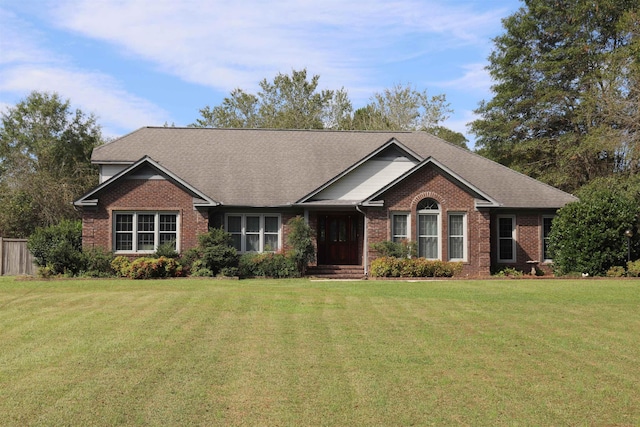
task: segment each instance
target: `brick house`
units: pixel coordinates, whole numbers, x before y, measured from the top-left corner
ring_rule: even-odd
[[[313,130],[217,129],[145,127],[95,149],[91,161],[99,167],[100,184],[74,203],[83,211],[83,246],[100,247],[130,256],[152,253],[159,243],[173,241],[179,252],[197,245],[197,235],[213,227],[223,227],[230,233],[239,252],[281,250],[286,242],[288,219],[299,215],[304,217],[316,232],[317,265],[354,265],[366,273],[371,262],[377,255],[370,247],[371,243],[389,240],[409,240],[418,242],[419,257],[464,262],[463,275],[474,276],[488,275],[493,267],[508,266],[529,272],[535,262],[543,271],[551,265],[545,243],[553,216],[558,209],[577,198],[424,132],[364,132]]]

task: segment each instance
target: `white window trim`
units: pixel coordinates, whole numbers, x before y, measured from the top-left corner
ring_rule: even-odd
[[[517,227],[516,222],[516,215],[497,215],[496,232],[496,236],[497,250],[496,254],[498,263],[512,263],[516,262],[517,256],[516,252],[517,248],[516,244],[517,242],[517,235],[516,231]],[[512,232],[511,236],[512,244],[512,253],[513,255],[511,259],[504,259],[500,258],[500,239],[501,241],[500,232],[500,219],[505,218],[511,219],[512,223]]]
[[[449,261],[457,261],[466,262],[468,259],[468,229],[467,212],[453,212],[448,212],[447,242],[448,250],[448,257]],[[463,232],[462,236],[463,246],[463,258],[451,258],[451,236],[451,227],[451,216],[463,216]]]
[[[403,238],[407,241],[411,241],[411,216],[410,212],[406,211],[395,211],[391,213],[391,231],[390,229],[391,237],[391,241],[395,241],[396,236],[394,233],[394,226],[395,216],[402,216],[406,217],[407,221],[406,236]]]
[[[419,218],[420,215],[437,215],[437,254],[436,258],[424,258],[431,260],[442,260],[442,213],[440,204],[438,202],[438,210],[420,210],[416,212],[416,240],[418,243],[418,254],[420,257],[420,241]]]
[[[241,253],[256,252],[254,251],[246,251],[246,238],[247,234],[246,229],[246,217],[260,217],[259,246],[259,253],[266,252],[264,251],[265,221],[265,217],[278,217],[278,249],[270,252],[276,252],[282,249],[282,225],[281,214],[275,213],[227,213],[225,216],[225,229],[228,233],[229,228],[228,221],[229,217],[241,217],[241,230],[240,234],[241,250],[237,251]],[[253,235],[258,233],[249,233]],[[276,234],[274,233],[266,233],[269,234]],[[238,234],[237,232],[232,234]]]
[[[176,252],[180,253],[180,228],[181,230],[180,222],[181,220],[179,211],[126,211],[114,210],[111,215],[112,219],[112,246],[114,254],[152,254],[156,252],[160,241],[160,215],[176,215]],[[154,215],[154,250],[137,250],[138,240],[137,238],[138,234],[138,222],[137,217],[139,214],[144,215]],[[132,250],[116,250],[116,236],[118,233],[116,230],[116,217],[119,215],[133,215],[133,231],[125,233],[133,233]]]
[[[545,263],[549,263],[553,262],[553,258],[544,258],[545,253],[544,252],[545,241],[544,228],[544,221],[545,219],[549,219],[553,220],[554,217],[555,219],[555,215],[543,215],[542,217],[542,221],[540,229],[541,241],[541,258],[543,258],[543,262]]]

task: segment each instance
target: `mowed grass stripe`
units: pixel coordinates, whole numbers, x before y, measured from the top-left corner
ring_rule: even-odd
[[[144,282],[126,281],[17,281],[0,277],[0,417],[6,425],[417,425],[442,424],[491,425],[640,424],[639,367],[640,287],[637,281],[530,281],[358,282],[173,280]]]

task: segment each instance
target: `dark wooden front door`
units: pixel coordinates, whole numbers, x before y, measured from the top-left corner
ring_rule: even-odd
[[[359,248],[359,238],[362,234],[360,230],[362,226],[359,215],[353,214],[327,214],[318,216],[318,264],[357,265],[361,264],[358,256]]]

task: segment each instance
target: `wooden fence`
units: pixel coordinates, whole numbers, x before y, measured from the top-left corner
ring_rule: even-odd
[[[27,250],[27,239],[18,239],[4,238],[0,237],[0,276],[4,275],[8,276],[21,275],[33,275],[37,271],[32,254]]]

